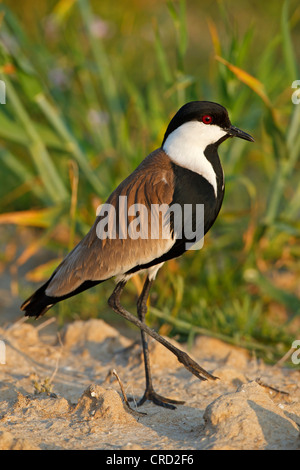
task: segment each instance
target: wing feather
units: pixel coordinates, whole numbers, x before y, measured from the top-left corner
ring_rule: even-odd
[[[162,149],[158,149],[150,154],[129,177],[124,180],[109,197],[105,203],[115,207],[115,217],[116,225],[107,223],[108,238],[103,239],[103,232],[99,234],[99,228],[104,219],[106,213],[102,212],[98,215],[92,228],[82,240],[67,256],[57,268],[46,290],[47,296],[63,296],[76,289],[85,281],[101,281],[115,276],[119,276],[131,270],[140,265],[146,265],[153,260],[161,258],[164,253],[168,252],[174,243],[171,231],[168,232],[166,238],[151,239],[151,208],[164,204],[168,205],[172,203],[174,188],[174,176],[170,159]],[[122,239],[119,235],[119,229],[121,224],[124,233],[124,227],[128,228],[136,219],[135,215],[128,216],[127,221],[124,206],[125,199],[128,207],[138,204],[146,208],[146,212],[138,212],[139,220],[139,228],[143,234],[148,233],[148,238],[130,238]],[[155,218],[160,219],[157,213]]]

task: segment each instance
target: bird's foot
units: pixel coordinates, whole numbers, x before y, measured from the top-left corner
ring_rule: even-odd
[[[184,352],[180,351],[180,353],[177,357],[179,361],[180,362],[184,365],[187,370],[188,370],[194,375],[199,378],[199,379],[204,381],[208,379],[212,380],[216,380],[219,378],[214,376],[208,372],[200,366]]]
[[[146,400],[152,401],[155,405],[161,406],[170,409],[176,409],[176,408],[175,404],[180,405],[185,403],[185,402],[164,397],[156,393],[152,388],[147,388],[141,400],[138,402],[137,406],[141,406]]]

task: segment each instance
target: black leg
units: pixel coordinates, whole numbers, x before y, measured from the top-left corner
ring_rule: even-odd
[[[144,395],[138,403],[138,406],[141,406],[146,400],[150,400],[157,405],[173,409],[177,408],[171,404],[184,404],[184,401],[179,401],[163,397],[155,392],[153,388],[152,381],[150,365],[150,361],[148,345],[148,340],[145,331],[141,330],[141,334],[143,350],[144,359],[145,373],[146,387]],[[137,305],[137,311],[139,320],[144,323],[146,312],[147,314],[147,301],[152,283],[147,276],[146,280],[144,284],[142,292],[138,300]]]
[[[137,302],[137,309],[138,317],[140,321],[144,322],[147,311],[147,301],[152,283],[147,276],[142,292]],[[145,372],[146,390],[152,389],[152,381],[150,367],[150,362],[148,346],[148,342],[146,334],[142,329],[141,331],[142,345],[143,349]],[[138,405],[146,400],[146,398],[140,401]]]
[[[208,380],[206,379],[216,380],[217,378],[212,375],[199,366],[194,360],[189,357],[189,355],[177,348],[160,335],[154,330],[150,328],[143,322],[126,310],[120,303],[120,297],[126,283],[126,281],[120,281],[116,286],[113,292],[108,301],[109,306],[117,313],[127,320],[134,324],[143,331],[147,334],[152,337],[163,345],[173,353],[177,358],[179,362],[183,364],[185,368],[191,372],[194,375],[201,380]]]

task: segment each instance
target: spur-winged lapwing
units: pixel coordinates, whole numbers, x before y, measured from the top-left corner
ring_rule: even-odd
[[[133,172],[115,189],[98,215],[92,228],[82,240],[66,257],[53,273],[49,280],[32,295],[21,307],[26,316],[40,316],[57,303],[115,276],[117,284],[108,302],[113,310],[140,328],[142,337],[146,383],[146,390],[139,404],[148,399],[161,406],[176,408],[171,404],[184,403],[160,396],[154,391],[151,378],[147,336],[149,335],[169,349],[188,370],[201,380],[216,379],[187,355],[147,326],[144,321],[147,310],[146,304],[150,289],[158,270],[165,261],[182,255],[196,239],[189,239],[183,230],[178,230],[178,219],[175,228],[174,214],[167,210],[173,207],[182,210],[186,207],[192,208],[187,216],[181,214],[181,223],[197,226],[197,215],[196,206],[204,207],[203,236],[210,229],[220,211],[224,194],[224,176],[218,153],[218,146],[230,137],[237,137],[250,141],[254,140],[250,135],[231,125],[227,110],[221,105],[206,101],[194,101],[186,104],[177,112],[168,125],[161,147],[149,154]],[[120,297],[126,283],[133,274],[145,270],[147,274],[143,288],[137,302],[137,317],[128,312],[120,303]],[[158,235],[156,229],[153,237],[151,231],[156,223],[160,227]],[[158,214],[157,207],[167,208],[165,213]],[[133,206],[135,211],[129,213]],[[134,214],[139,216],[134,219]]]

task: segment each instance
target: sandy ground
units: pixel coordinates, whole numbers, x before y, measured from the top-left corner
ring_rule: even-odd
[[[144,389],[144,376],[138,332],[135,341],[124,336],[101,320],[91,320],[84,322],[78,321],[70,324],[58,333],[54,324],[45,328],[42,322],[15,322],[0,329],[0,339],[5,343],[6,363],[0,365],[0,449],[107,449],[111,450],[160,449],[300,449],[299,427],[300,423],[300,371],[268,366],[252,357],[245,351],[207,337],[197,337],[190,354],[200,365],[218,376],[220,380],[201,382],[184,368],[170,352],[155,342],[151,341],[151,354],[154,385],[158,393],[174,398],[185,400],[185,404],[177,407],[175,411],[158,407],[149,402],[138,408],[139,413],[130,411],[125,405],[119,384],[114,375],[109,376],[110,370],[115,369],[129,398],[133,398],[129,405],[136,411],[135,400],[142,396]]]

